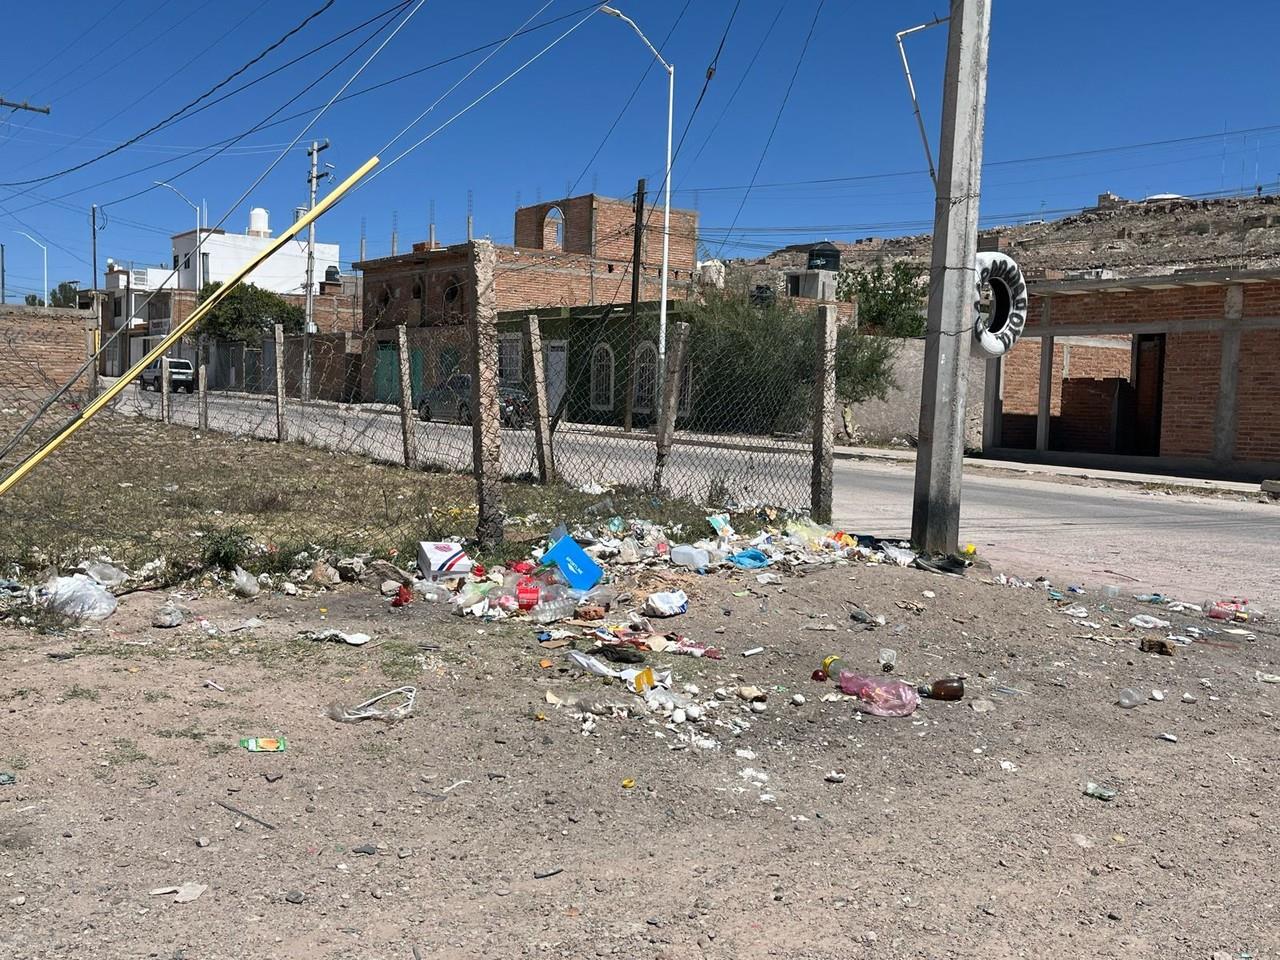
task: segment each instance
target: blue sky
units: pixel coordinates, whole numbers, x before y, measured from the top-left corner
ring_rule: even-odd
[[[171,233],[189,229],[194,215],[174,194],[148,186],[169,178],[192,199],[207,201],[213,224],[308,120],[304,115],[253,133],[190,173],[182,170],[210,154],[192,151],[243,132],[279,109],[278,118],[323,104],[385,36],[371,25],[205,110],[79,171],[37,182],[140,133],[243,65],[321,6],[324,0],[227,0],[206,4],[127,0],[68,0],[60,5],[14,4],[6,12],[8,37],[0,79],[4,97],[52,104],[52,115],[0,113],[0,183],[0,226],[11,299],[40,287],[40,250],[14,231],[26,229],[49,241],[49,280],[90,280],[88,204],[106,207],[98,258],[164,264]],[[1236,0],[1229,32],[1208,24],[1201,3],[998,0],[994,6],[982,210],[985,223],[1051,216],[1089,204],[1103,189],[1129,196],[1253,189],[1276,193],[1280,179],[1280,69],[1274,48],[1280,9],[1265,0]],[[896,31],[947,13],[947,0],[878,3],[826,0],[801,61],[818,0],[742,0],[674,171],[675,203],[699,209],[708,254],[751,256],[799,240],[926,232],[932,223],[931,191],[893,36]],[[341,243],[343,260],[355,259],[363,218],[371,257],[387,253],[395,214],[402,248],[425,236],[432,201],[442,242],[464,239],[468,189],[473,192],[476,232],[509,243],[515,204],[588,191],[627,197],[641,175],[656,189],[662,178],[666,78],[625,24],[597,13],[476,107],[344,201],[319,224],[319,240]],[[509,42],[383,155],[384,162],[445,121],[584,17],[582,2],[536,0],[429,0],[349,89],[354,92],[505,37],[526,21],[562,20]],[[379,149],[490,52],[484,50],[335,104],[308,134],[332,141],[323,157],[343,175]],[[677,66],[676,133],[684,129],[735,3],[731,0],[617,0]],[[215,95],[220,96],[390,8],[394,0],[338,0],[297,34]],[[228,230],[244,231],[249,205],[266,206],[277,229],[305,199],[305,155],[299,145],[229,217]],[[910,37],[909,51],[930,137],[936,149],[946,26]],[[777,127],[752,192],[746,191],[776,118]],[[785,108],[782,98],[798,61],[801,65]]]

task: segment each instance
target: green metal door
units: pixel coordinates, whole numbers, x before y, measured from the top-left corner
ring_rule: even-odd
[[[394,343],[378,343],[374,380],[374,402],[399,404],[399,370],[397,348]]]

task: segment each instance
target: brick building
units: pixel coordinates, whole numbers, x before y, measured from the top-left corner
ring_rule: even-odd
[[[519,208],[515,213],[514,245],[495,245],[494,296],[499,314],[539,313],[575,322],[590,322],[579,308],[630,304],[635,214],[633,202],[588,194]],[[415,395],[457,369],[465,350],[460,331],[478,296],[469,272],[475,250],[470,242],[441,247],[418,241],[408,253],[355,263],[364,277],[361,394],[367,400],[393,401],[398,379],[394,349],[397,325],[407,326],[414,353],[411,369]],[[671,210],[669,301],[682,301],[695,293],[697,212],[687,210]],[[651,314],[661,295],[662,211],[650,206],[641,239],[639,299]],[[569,336],[548,343],[548,393],[555,397],[574,360],[567,356]],[[512,348],[499,353],[504,380],[519,381],[521,370],[519,337],[512,334],[502,340]]]
[[[6,405],[26,410],[31,402],[43,399],[68,382],[92,354],[95,317],[92,311],[64,308],[18,306],[11,304],[0,306],[0,399]],[[92,378],[87,372],[70,392],[73,396],[92,388]]]
[[[984,451],[998,456],[1245,479],[1280,477],[1280,420],[1273,411],[1280,394],[1280,270],[1194,272],[1146,278],[1032,283],[1027,325],[1023,340],[1005,357],[988,365]]]

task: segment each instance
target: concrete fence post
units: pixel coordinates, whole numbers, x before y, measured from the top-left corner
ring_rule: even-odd
[[[656,449],[653,488],[656,494],[662,492],[666,462],[670,452],[678,410],[680,383],[687,347],[689,323],[679,322],[674,325],[671,335],[665,371],[665,381],[658,386],[661,391],[661,403],[656,435]]]
[[[541,340],[539,319],[534,313],[525,318],[524,331],[525,349],[530,359],[535,442],[539,481],[545,485],[555,480],[555,470],[546,387],[545,366]]]
[[[165,356],[161,358],[159,387],[160,397],[160,419],[165,423],[171,422],[170,413],[171,404],[170,391],[170,371],[169,358]]]
[[[414,408],[412,394],[411,359],[406,326],[399,323],[397,332],[400,390],[400,413],[403,449],[403,458],[405,467],[411,470],[415,468],[417,460],[415,448]]]
[[[831,524],[833,507],[833,428],[836,403],[836,356],[838,328],[836,307],[831,305],[818,306],[815,336],[816,345],[813,408],[813,432],[811,482],[811,516],[818,523]]]
[[[285,442],[287,438],[286,419],[286,406],[284,338],[284,329],[282,324],[274,324],[274,356],[277,432],[277,442]]]
[[[208,416],[208,377],[207,373],[208,361],[208,345],[205,338],[201,337],[199,341],[199,361],[197,373],[198,405],[198,424],[201,431],[207,432],[209,423]]]
[[[494,282],[496,251],[490,240],[475,240],[470,243],[469,281],[470,299],[467,327],[472,351],[471,378],[471,409],[473,444],[473,468],[477,486],[477,516],[476,537],[482,549],[490,549],[502,543],[504,518],[501,485],[501,439],[496,288]]]

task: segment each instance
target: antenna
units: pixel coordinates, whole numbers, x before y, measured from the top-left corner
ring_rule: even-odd
[[[397,255],[398,249],[398,211],[393,211],[392,215],[391,238],[391,256]]]
[[[468,189],[467,194],[467,216],[466,220],[467,234],[467,241],[470,242],[473,240],[473,190]]]
[[[436,249],[436,205],[434,199],[429,202],[429,249]]]
[[[366,218],[362,216],[360,222],[359,260],[363,262],[366,258]]]

